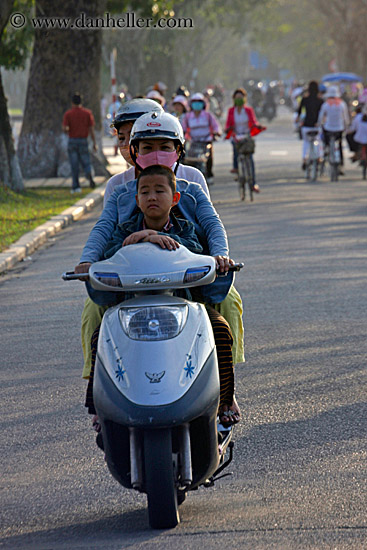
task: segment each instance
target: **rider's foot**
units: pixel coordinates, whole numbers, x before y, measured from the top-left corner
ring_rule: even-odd
[[[96,415],[94,415],[92,419],[92,425],[94,430],[98,433],[101,431],[101,427],[98,416]]]
[[[306,170],[306,163],[304,160],[302,164],[302,169],[303,171]]]
[[[237,174],[238,173],[238,169],[234,168],[230,170],[230,174],[231,173]]]
[[[344,176],[345,174],[342,169],[339,168],[338,173],[338,175]]]
[[[259,184],[254,184],[253,187],[253,191],[256,193],[260,193],[260,189],[258,185]]]
[[[233,401],[231,406],[227,405],[223,405],[220,409],[218,413],[220,423],[225,427],[226,427],[239,423],[241,415],[239,406],[234,396]]]

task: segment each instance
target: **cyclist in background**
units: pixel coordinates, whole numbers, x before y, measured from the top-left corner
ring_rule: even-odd
[[[226,125],[225,129],[226,133],[225,139],[232,138],[233,152],[233,167],[230,173],[238,173],[238,167],[236,141],[235,139],[236,135],[248,135],[255,136],[264,129],[258,122],[253,108],[246,105],[247,101],[247,94],[246,90],[242,88],[237,88],[232,95],[234,106],[228,109]],[[260,193],[260,187],[256,184],[255,173],[255,168],[253,159],[253,155],[251,155],[251,160],[253,171],[253,189],[256,193]]]
[[[303,151],[302,154],[302,170],[306,170],[306,161],[309,154],[310,142],[307,135],[310,131],[314,131],[317,125],[319,113],[323,102],[319,95],[319,87],[317,81],[310,81],[307,94],[302,98],[297,112],[298,115],[295,121],[297,124],[300,120],[301,114],[303,110],[306,112],[302,124]]]
[[[349,125],[350,120],[347,106],[345,102],[340,98],[340,94],[336,86],[330,86],[325,93],[325,101],[320,110],[317,123],[323,127],[324,140],[325,146],[329,146],[331,132],[336,134],[336,141],[339,141],[340,163],[343,167],[342,135],[343,133]],[[344,175],[344,172],[340,168],[339,175]]]

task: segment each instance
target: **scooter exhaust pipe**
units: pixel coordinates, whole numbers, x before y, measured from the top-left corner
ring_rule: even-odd
[[[130,464],[131,484],[134,489],[140,491],[143,485],[142,460],[142,448],[139,436],[138,430],[135,428],[129,428],[130,454]]]
[[[180,427],[180,439],[181,461],[180,469],[181,477],[181,486],[187,487],[191,485],[193,479],[191,459],[191,450],[189,424],[185,424]]]

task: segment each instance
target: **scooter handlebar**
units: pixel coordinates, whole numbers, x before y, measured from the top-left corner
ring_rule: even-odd
[[[85,280],[90,278],[89,277],[88,273],[87,273],[63,272],[62,276],[63,281],[79,280],[81,279]],[[234,264],[229,267],[229,271],[232,272],[237,272],[241,270],[244,266],[244,263],[240,262]],[[218,269],[217,271],[218,275],[220,273]]]
[[[77,280],[83,278],[85,281],[85,279],[89,279],[89,277],[88,273],[80,273],[70,272],[66,272],[62,274],[62,279],[65,281]]]
[[[229,272],[238,272],[244,267],[244,263],[243,262],[239,262],[234,264],[230,266],[229,267]],[[218,268],[217,270],[217,274],[219,274],[223,275],[223,272],[222,274]]]
[[[244,266],[244,264],[243,262],[240,262],[236,263],[232,266],[230,266],[229,271],[237,272],[241,270]]]

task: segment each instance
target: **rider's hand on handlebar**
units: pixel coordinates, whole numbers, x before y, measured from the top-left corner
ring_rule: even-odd
[[[226,256],[222,256],[218,255],[220,256],[214,256],[216,263],[217,270],[218,270],[222,273],[228,272],[230,266],[235,264],[233,263],[235,263],[233,260]]]
[[[128,245],[135,244],[141,241],[145,241],[143,240],[150,235],[157,235],[157,231],[149,229],[145,229],[147,230],[143,230],[135,232],[128,236],[123,242],[122,246],[126,246]]]
[[[84,273],[88,274],[89,269],[92,264],[88,262],[83,263],[79,264],[74,268],[74,272],[80,274]],[[81,277],[80,280],[83,281],[87,281],[88,279],[88,277]]]
[[[158,244],[161,248],[170,250],[174,250],[180,247],[179,243],[176,240],[171,237],[167,235],[157,234],[153,234],[155,235],[150,235],[145,238],[144,237],[144,242],[150,242],[156,244]]]

